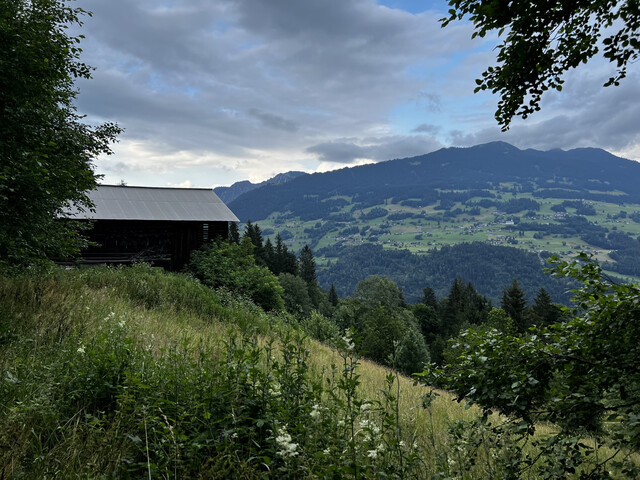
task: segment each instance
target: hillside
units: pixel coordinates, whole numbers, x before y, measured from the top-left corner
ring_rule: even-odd
[[[214,191],[223,202],[227,203],[231,202],[240,196],[248,192],[266,185],[279,185],[285,183],[305,174],[304,172],[294,171],[283,173],[281,173],[263,182],[257,183],[255,184],[249,181],[243,181],[237,182],[228,187],[218,187],[214,188]]]
[[[547,151],[521,150],[501,141],[468,148],[448,148],[426,155],[300,177],[281,185],[267,185],[243,194],[229,204],[240,219],[256,221],[268,233],[279,231],[289,246],[297,251],[308,243],[314,251],[336,246],[380,245],[389,250],[408,250],[413,253],[423,253],[462,243],[483,242],[492,245],[516,247],[543,256],[554,254],[566,259],[581,250],[593,252],[610,273],[631,280],[640,278],[640,193],[637,188],[640,183],[640,164],[617,157],[598,149],[553,150]],[[323,266],[328,258],[321,255],[318,263]]]
[[[331,261],[319,271],[318,278],[319,284],[327,290],[333,283],[340,297],[352,295],[358,283],[372,275],[385,275],[401,288],[405,299],[409,303],[421,302],[424,287],[431,287],[438,298],[447,296],[451,286],[457,277],[472,283],[479,293],[492,300],[494,305],[499,305],[504,288],[517,278],[528,300],[533,300],[540,288],[545,288],[551,295],[552,301],[568,304],[571,296],[569,291],[575,285],[544,273],[538,255],[521,250],[504,246],[493,246],[478,242],[443,247],[426,255],[415,255],[406,250],[383,249],[381,245],[365,244],[353,247],[328,247],[317,252]]]
[[[339,340],[336,349],[306,339],[292,318],[282,314],[268,314],[229,292],[215,292],[184,275],[166,274],[160,270],[141,265],[119,269],[94,268],[81,271],[55,271],[43,276],[0,278],[0,477],[20,479],[45,478],[371,478],[422,479],[431,477],[500,478],[515,468],[525,467],[529,479],[544,478],[515,454],[555,462],[531,443],[521,452],[514,437],[489,435],[488,427],[501,425],[502,419],[492,414],[489,425],[478,410],[456,402],[447,393],[413,385],[408,379],[356,356],[350,338]],[[587,471],[612,453],[600,443],[585,439],[583,443],[595,446],[594,457],[584,458]],[[544,438],[551,430],[541,425],[537,429]],[[607,466],[616,475],[617,464]]]

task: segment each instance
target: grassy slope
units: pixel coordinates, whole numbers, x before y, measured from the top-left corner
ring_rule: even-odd
[[[465,472],[469,478],[484,478],[510,450],[500,446],[488,463],[483,452],[493,444],[489,436],[479,444],[460,438],[447,433],[452,422],[473,421],[478,412],[453,402],[448,394],[430,398],[427,390],[372,363],[362,361],[355,371],[352,356],[317,343],[301,340],[287,317],[271,316],[229,294],[216,293],[183,276],[169,275],[145,266],[119,270],[96,269],[56,273],[49,277],[0,279],[0,439],[0,478],[101,478],[105,477],[234,478],[375,477],[380,471],[399,478],[427,478],[439,471],[451,477]],[[298,449],[294,456],[281,453],[287,434]],[[399,382],[401,391],[397,405],[393,399]],[[416,409],[427,399],[430,407]],[[374,455],[376,444],[385,446]]]

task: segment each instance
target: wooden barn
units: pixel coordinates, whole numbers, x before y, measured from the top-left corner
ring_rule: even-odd
[[[82,264],[124,264],[143,261],[172,270],[180,270],[189,260],[190,252],[217,236],[226,238],[228,234],[228,222],[238,222],[237,218],[211,189],[141,187],[101,185],[88,194],[95,206],[92,212],[67,211],[67,218],[92,222],[94,227],[86,233],[90,240],[97,244],[82,252]]]

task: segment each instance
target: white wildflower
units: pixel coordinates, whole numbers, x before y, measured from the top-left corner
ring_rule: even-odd
[[[323,452],[325,455],[329,455],[330,454],[330,450],[331,449],[327,448],[323,450]]]
[[[407,445],[405,443],[404,441],[400,441],[399,444],[400,447],[403,448]]]
[[[120,328],[124,328],[125,324],[126,323],[124,319],[122,319],[119,323],[118,321],[118,325]]]
[[[365,402],[361,404],[360,409],[361,412],[365,412],[369,410],[371,408],[371,404],[369,402]]]
[[[269,390],[269,394],[274,397],[279,397],[281,394],[280,390],[280,386],[278,384],[274,384]]]
[[[314,404],[310,413],[311,418],[316,419],[320,417],[320,407],[318,404]]]
[[[84,354],[86,353],[85,348],[85,346],[83,345],[79,345],[81,346],[77,349],[77,353]]]
[[[300,452],[297,452],[298,445],[292,441],[292,437],[288,434],[286,430],[286,426],[285,426],[277,430],[277,434],[275,438],[277,444],[279,448],[277,454],[285,459],[297,456]]]
[[[352,338],[351,337],[351,331],[347,330],[342,338],[343,341],[345,345],[345,350],[350,351],[352,351],[355,347],[355,345]]]
[[[367,456],[372,459],[373,459],[377,458],[378,452],[377,448],[372,450],[370,450],[367,452]]]

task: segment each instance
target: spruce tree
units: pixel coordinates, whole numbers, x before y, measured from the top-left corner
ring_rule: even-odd
[[[435,309],[437,308],[437,299],[434,290],[430,287],[425,287],[423,290],[423,297],[421,302],[425,305],[430,306]]]
[[[335,286],[332,282],[329,292],[328,297],[330,303],[335,307],[337,307],[339,303],[339,297],[335,288]]]
[[[520,287],[516,279],[514,279],[511,285],[503,290],[503,294],[501,306],[504,310],[514,322],[519,333],[525,332],[528,326],[528,322],[525,314],[526,306],[526,301],[524,292]]]
[[[248,237],[254,247],[253,253],[257,264],[264,266],[266,263],[264,257],[264,253],[263,240],[261,230],[257,224],[253,224],[250,220],[248,220],[244,230],[243,239]]]
[[[240,244],[240,235],[237,224],[236,222],[230,222],[229,225],[229,229],[228,238],[229,242],[237,244]]]
[[[549,293],[543,288],[541,288],[538,293],[534,301],[535,302],[532,309],[534,320],[538,325],[549,325],[558,322],[561,316],[561,312],[560,308],[552,303]]]
[[[279,275],[274,271],[275,251],[273,245],[269,237],[264,243],[263,250],[263,256],[267,267],[274,274]]]
[[[288,247],[284,243],[279,232],[276,237],[276,241],[273,264],[278,275],[281,273],[288,273],[294,275],[298,274],[297,258],[293,252],[289,252]]]
[[[316,266],[312,251],[308,245],[305,246],[301,251],[299,258],[299,263],[300,275],[302,279],[306,281],[309,286],[317,286]]]

